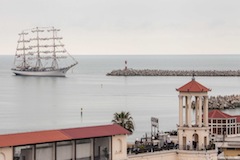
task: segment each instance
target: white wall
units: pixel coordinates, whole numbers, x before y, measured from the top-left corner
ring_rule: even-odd
[[[4,148],[0,148],[0,160],[13,160],[13,147],[6,147]]]
[[[173,150],[169,151],[162,151],[150,153],[140,154],[135,155],[131,155],[127,158],[130,160],[160,160],[158,159],[165,160],[201,160],[206,159],[217,160],[217,152],[215,151],[190,151],[176,150]]]
[[[127,136],[125,135],[116,135],[112,137],[112,159],[115,160],[120,160],[127,159]]]
[[[207,151],[186,151],[180,150],[182,151],[177,151],[178,155],[178,160],[201,160],[206,159],[213,160],[217,160],[217,152],[215,150]]]
[[[131,155],[127,158],[130,160],[178,160],[178,159],[177,155],[176,150],[171,150],[173,151],[165,151],[155,152],[140,154],[135,155]]]

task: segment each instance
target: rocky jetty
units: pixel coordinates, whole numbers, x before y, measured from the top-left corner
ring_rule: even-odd
[[[209,109],[236,109],[234,108],[240,107],[240,95],[231,95],[227,96],[210,96],[209,99]],[[195,103],[193,100],[192,104],[192,108],[195,108]]]
[[[240,70],[202,70],[180,70],[158,70],[152,69],[154,70],[146,69],[141,70],[133,69],[122,69],[124,70],[118,69],[120,70],[113,70],[112,72],[108,73],[107,72],[107,76],[192,76],[194,72],[195,77],[196,76],[240,76]]]
[[[240,95],[232,95],[228,96],[218,96],[214,97],[214,96],[209,97],[209,109],[233,109],[239,107],[240,107]]]

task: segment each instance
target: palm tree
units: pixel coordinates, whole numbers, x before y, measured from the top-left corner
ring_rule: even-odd
[[[134,126],[133,119],[130,113],[128,112],[121,111],[120,113],[114,113],[114,116],[112,122],[116,123],[123,127],[132,133],[134,130]]]

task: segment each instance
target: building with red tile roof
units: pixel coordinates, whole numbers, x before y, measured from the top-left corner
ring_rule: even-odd
[[[219,136],[226,135],[235,135],[240,134],[240,115],[230,115],[223,112],[219,110],[213,110],[208,113],[209,120],[210,134],[214,136],[216,136],[221,135]]]
[[[6,160],[17,159],[29,159],[33,160],[38,159],[58,159],[61,157],[60,159],[93,159],[97,158],[102,159],[111,157],[111,159],[125,159],[127,154],[126,153],[127,150],[126,137],[130,132],[117,124],[111,124],[109,125],[95,126],[64,129],[30,132],[20,133],[0,135],[0,153]]]

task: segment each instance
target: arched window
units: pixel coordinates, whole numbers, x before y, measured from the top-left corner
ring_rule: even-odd
[[[122,140],[120,139],[118,139],[116,143],[116,153],[121,153],[122,151]]]
[[[0,160],[6,160],[5,157],[5,156],[1,151],[0,153]]]

